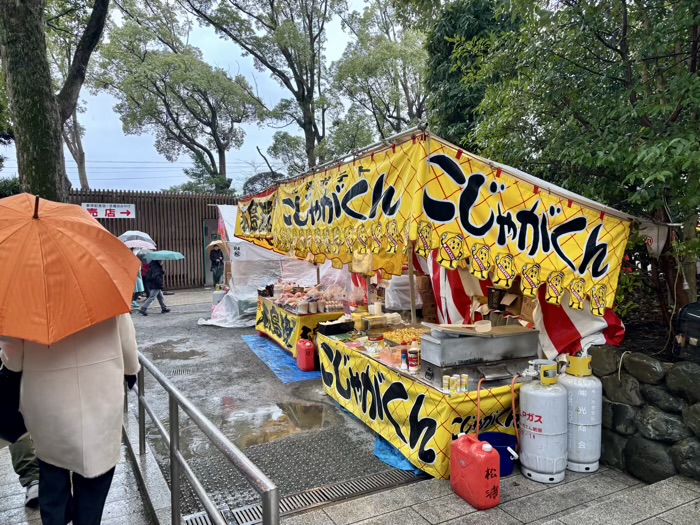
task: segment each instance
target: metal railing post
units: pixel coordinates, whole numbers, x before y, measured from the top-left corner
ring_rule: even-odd
[[[145,401],[145,372],[142,366],[139,371],[137,380],[138,388],[138,414],[139,436],[139,455],[144,455],[146,452],[146,430],[145,409],[144,405]]]
[[[279,525],[279,493],[277,487],[276,487],[266,492],[261,494],[263,518],[262,525]]]
[[[181,525],[181,513],[180,502],[181,493],[180,484],[180,466],[178,457],[179,445],[179,414],[177,401],[169,393],[169,425],[170,447],[170,466],[171,488],[171,507],[172,525]]]

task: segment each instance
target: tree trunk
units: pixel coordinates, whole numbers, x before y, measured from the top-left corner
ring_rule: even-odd
[[[63,134],[64,141],[68,149],[78,168],[79,178],[81,189],[86,190],[90,190],[86,170],[86,158],[82,143],[80,126],[78,121],[77,106],[68,122],[64,125]]]
[[[684,274],[688,287],[685,291],[687,295],[687,303],[691,303],[697,301],[697,257],[694,253],[684,257],[681,262]],[[692,244],[697,237],[697,233],[696,229],[698,222],[698,214],[694,212],[685,222],[683,226],[683,236],[684,242]]]
[[[219,160],[218,173],[219,177],[226,179],[227,177],[227,171],[226,154],[225,150],[219,150],[218,153]]]
[[[19,175],[23,190],[53,201],[66,201],[68,187],[63,161],[62,123],[60,119],[58,105],[54,94],[47,54],[42,0],[26,0],[20,1],[0,0],[0,46],[15,137]]]

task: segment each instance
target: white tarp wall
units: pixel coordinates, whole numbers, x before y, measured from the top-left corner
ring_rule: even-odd
[[[200,319],[198,324],[233,328],[254,327],[257,307],[258,288],[280,280],[296,282],[299,286],[312,286],[317,284],[317,269],[313,264],[281,255],[238,238],[234,236],[237,210],[236,206],[222,205],[218,207],[226,232],[231,264],[231,280],[229,284],[229,291],[219,304],[215,307],[209,320]],[[351,288],[351,275],[345,270],[335,270],[328,261],[319,268],[321,284],[328,285],[337,285],[346,290]]]

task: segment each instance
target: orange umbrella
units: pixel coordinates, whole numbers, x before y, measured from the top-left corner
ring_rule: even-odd
[[[125,245],[105,229],[82,207],[48,201],[27,194],[0,199],[0,333],[0,337],[12,337],[49,345],[84,329],[131,310],[131,301],[140,262]]]

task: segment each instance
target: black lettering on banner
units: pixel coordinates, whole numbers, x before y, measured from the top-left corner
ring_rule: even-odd
[[[351,203],[357,198],[367,193],[369,186],[368,182],[363,178],[353,185],[344,195],[341,202],[341,208],[346,215],[353,219],[361,221],[366,221],[367,217],[351,208]]]
[[[603,276],[608,272],[609,264],[604,265],[608,252],[608,243],[598,243],[598,237],[603,224],[600,224],[595,227],[589,236],[585,248],[583,258],[578,270],[580,274],[584,274],[590,264],[591,266],[591,274],[594,279],[598,279]]]
[[[383,215],[389,218],[394,217],[400,207],[402,199],[400,195],[395,203],[391,203],[396,193],[396,189],[391,185],[384,189],[384,182],[386,177],[386,173],[382,173],[375,183],[372,198],[372,206],[368,218],[373,219],[376,217],[378,208],[381,202],[381,207]]]
[[[501,208],[501,204],[498,202],[496,221],[498,228],[497,245],[501,247],[505,247],[509,240],[516,240],[518,231],[517,225],[513,219],[511,211],[509,211],[504,215]]]
[[[398,401],[409,401],[409,396],[404,384],[401,382],[394,382],[389,385],[382,397],[382,405],[384,413],[389,421],[392,425],[397,435],[402,442],[407,443],[408,442],[400,426],[393,416],[389,405],[393,402]]]
[[[531,258],[538,253],[540,240],[539,219],[536,213],[538,207],[541,201],[537,200],[530,210],[521,210],[516,213],[516,217],[520,224],[520,228],[517,246],[519,251],[523,253],[527,250],[529,233],[532,232],[532,241],[528,254]]]
[[[422,462],[430,464],[434,463],[437,457],[436,451],[427,447],[427,443],[435,436],[437,429],[437,423],[435,419],[428,417],[424,418],[420,418],[420,412],[423,406],[425,399],[425,394],[420,394],[415,401],[409,416],[410,440],[409,444],[412,450],[419,444],[418,457]]]
[[[413,450],[417,450],[417,456],[423,463],[432,464],[437,460],[437,452],[427,446],[437,433],[438,423],[433,417],[419,417],[426,398],[425,394],[418,395],[415,400],[411,400],[405,385],[400,381],[388,383],[382,395],[381,388],[386,382],[386,375],[380,371],[374,371],[370,364],[361,372],[356,372],[349,364],[350,358],[340,350],[335,349],[327,343],[321,342],[321,350],[326,359],[334,365],[333,373],[327,371],[323,363],[321,369],[323,382],[326,387],[333,390],[343,399],[354,402],[359,409],[373,421],[388,421],[392,426],[398,438]],[[395,403],[410,403],[409,428],[409,437],[405,435],[403,429],[393,415],[398,409]],[[346,367],[349,378],[347,386],[341,385],[340,366]]]
[[[568,257],[560,246],[560,237],[573,234],[579,233],[586,230],[588,223],[587,218],[581,216],[569,220],[555,227],[551,235],[551,241],[553,249],[569,268],[575,271],[577,269],[575,265]]]

